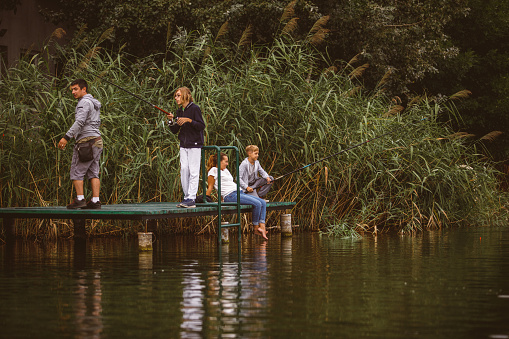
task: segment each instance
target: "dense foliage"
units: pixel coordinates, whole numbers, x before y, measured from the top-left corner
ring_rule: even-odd
[[[354,59],[337,67],[308,40],[299,42],[280,37],[269,46],[240,53],[234,58],[227,57],[223,48],[214,44],[216,37],[182,34],[170,42],[166,58],[161,62],[154,62],[158,57],[148,57],[133,63],[121,52],[107,52],[98,46],[104,35],[89,46],[77,37],[78,42],[63,48],[50,42],[58,54],[50,54],[48,46],[43,52],[63,63],[59,77],[49,76],[45,58],[21,61],[0,83],[0,127],[2,134],[0,149],[1,206],[64,205],[72,195],[72,186],[68,179],[71,154],[57,150],[55,145],[73,122],[75,101],[70,95],[68,85],[73,78],[84,77],[89,81],[91,93],[102,102],[102,129],[106,146],[102,159],[102,183],[101,200],[106,204],[152,201],[177,201],[181,198],[177,141],[165,125],[166,118],[143,102],[101,80],[97,73],[164,108],[175,109],[172,97],[174,89],[185,84],[192,89],[195,100],[205,114],[207,144],[234,145],[242,149],[250,143],[261,147],[261,162],[272,175],[277,176],[352,145],[388,132],[392,134],[281,180],[268,198],[272,200],[291,200],[299,203],[292,215],[303,228],[324,229],[339,235],[353,232],[390,230],[407,232],[455,224],[481,224],[505,221],[502,198],[496,189],[494,171],[476,155],[475,144],[467,147],[461,135],[453,134],[440,118],[453,113],[446,101],[440,102],[417,96],[405,108],[383,96],[384,80],[380,80],[376,91],[365,91],[358,81],[365,67]],[[462,97],[462,92],[450,98]]]
[[[163,1],[121,2],[110,0],[90,0],[81,2],[80,6],[68,1],[60,0],[57,8],[45,10],[47,17],[57,23],[67,22],[78,28],[87,25],[89,29],[102,31],[113,27],[114,33],[110,40],[118,46],[126,43],[126,49],[134,55],[143,56],[164,51],[169,37],[173,36],[183,29],[188,31],[205,29],[216,33],[225,22],[228,26],[224,38],[228,46],[235,47],[245,32],[249,29],[249,44],[271,43],[284,26],[287,33],[300,38],[307,37],[318,32],[321,39],[314,39],[315,44],[326,48],[332,60],[348,60],[356,54],[374,67],[367,80],[372,83],[388,72],[392,73],[391,82],[385,87],[398,94],[409,92],[407,85],[423,79],[426,75],[437,72],[437,62],[456,56],[458,52],[444,32],[446,25],[456,18],[463,17],[468,13],[467,0],[435,0],[423,2],[415,0],[402,2],[361,0],[351,1],[235,1],[199,0],[190,2],[180,1]],[[320,19],[321,27],[314,27]],[[316,32],[309,31],[312,26]]]
[[[132,54],[141,57],[166,51],[170,40],[185,31],[199,31],[222,32],[220,42],[229,49],[229,55],[235,55],[241,42],[247,46],[271,43],[280,36],[281,30],[297,39],[308,39],[329,56],[332,65],[337,66],[355,56],[368,68],[363,78],[364,86],[373,89],[384,74],[390,75],[384,89],[389,96],[398,95],[404,107],[416,93],[432,96],[446,95],[464,89],[470,90],[473,100],[466,101],[458,107],[464,119],[454,126],[455,131],[464,130],[479,136],[495,130],[505,133],[496,142],[486,145],[490,155],[499,161],[507,158],[509,137],[505,132],[509,125],[507,96],[509,67],[508,56],[509,5],[508,1],[488,0],[374,1],[368,0],[338,1],[334,0],[256,1],[234,1],[200,0],[189,2],[178,0],[138,1],[86,0],[77,6],[72,2],[59,0],[57,6],[44,5],[42,9],[47,18],[57,23],[66,23],[72,27],[81,28],[86,24],[91,31],[102,32],[111,27],[113,34],[108,38],[112,46],[122,46]]]

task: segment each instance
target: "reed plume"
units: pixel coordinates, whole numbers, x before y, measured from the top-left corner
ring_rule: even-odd
[[[289,19],[294,17],[295,13],[294,6],[295,8],[296,0],[295,0],[293,1],[292,1],[286,6],[280,19],[280,22],[283,22]]]
[[[324,70],[324,75],[326,75],[332,73],[336,73],[337,71],[337,67],[333,65]]]
[[[349,60],[347,64],[348,66],[352,66],[354,64],[359,60],[359,55],[360,57],[361,53],[359,53],[353,57]]]
[[[111,27],[109,28],[103,32],[99,38],[97,43],[98,45],[102,43],[103,41],[107,39],[111,39],[113,37],[114,27]]]
[[[380,80],[376,86],[376,88],[379,88],[383,86],[389,80],[391,73],[392,73],[390,69],[389,69],[384,75],[381,80]]]
[[[308,35],[309,42],[314,46],[317,46],[322,43],[325,39],[325,38],[330,31],[329,29],[324,28],[324,27],[327,23],[329,20],[330,16],[323,16],[317,20],[309,32]]]
[[[342,96],[347,97],[352,97],[359,93],[362,88],[362,86],[357,86],[343,93]]]
[[[240,48],[248,45],[251,43],[251,39],[253,32],[253,28],[251,24],[249,24],[244,31],[238,44],[238,48]]]
[[[318,19],[314,24],[308,34],[310,36],[324,29],[324,27],[328,22],[330,18],[330,16],[326,15],[328,16],[323,16]]]
[[[356,68],[348,75],[350,79],[352,79],[360,77],[369,66],[369,64],[367,63],[364,64]]]
[[[283,27],[282,32],[282,34],[286,34],[290,35],[297,27],[297,20],[299,20],[299,18],[293,18]]]
[[[388,117],[393,116],[397,114],[400,114],[404,109],[404,107],[400,105],[394,105],[382,116],[384,117]]]
[[[225,35],[228,31],[229,27],[229,21],[225,21],[221,26],[218,32],[214,41],[215,42],[221,37]]]
[[[56,39],[61,39],[66,33],[66,31],[62,28],[56,28],[51,35],[50,39],[54,37],[58,38]]]
[[[493,131],[489,133],[480,138],[480,140],[485,140],[491,142],[493,141],[502,134],[504,133],[500,131]]]
[[[464,138],[474,137],[476,135],[465,132],[457,132],[452,134],[451,134],[447,136],[446,135],[446,139],[455,140],[455,139]]]
[[[412,98],[407,105],[408,109],[409,108],[421,102],[422,98],[421,96],[417,96],[413,98]]]
[[[465,98],[468,98],[472,93],[471,91],[467,90],[462,90],[450,96],[450,99],[453,100],[457,100]]]

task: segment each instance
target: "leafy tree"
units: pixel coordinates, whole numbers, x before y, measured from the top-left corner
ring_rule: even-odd
[[[12,10],[16,12],[18,4],[19,6],[21,1],[22,0],[2,0],[0,3],[0,11],[5,11]],[[1,23],[1,19],[0,21]]]
[[[126,44],[126,50],[140,57],[164,51],[171,37],[177,34],[182,30],[190,31],[203,29],[217,32],[224,23],[228,21],[230,29],[228,35],[231,40],[237,42],[247,27],[251,26],[253,42],[263,43],[268,41],[278,26],[280,17],[288,3],[284,1],[241,1],[197,0],[193,1],[173,0],[118,1],[110,0],[89,0],[81,1],[78,7],[75,3],[63,0],[59,0],[58,9],[45,7],[41,10],[47,18],[56,23],[65,22],[78,28],[86,24],[93,33],[102,32],[113,27],[115,34],[110,41],[119,45]]]
[[[214,36],[214,42],[222,46],[234,58],[242,48],[242,54],[256,44],[269,44],[282,34],[297,40],[306,40],[328,55],[333,65],[325,63],[321,66],[340,70],[353,65],[364,72],[364,85],[368,88],[386,95],[400,97],[404,107],[416,94],[447,95],[465,89],[472,91],[474,99],[461,104],[459,108],[465,118],[465,125],[459,124],[456,128],[467,128],[478,134],[488,133],[496,126],[508,127],[509,120],[500,114],[507,110],[509,103],[506,95],[509,85],[507,74],[509,63],[507,43],[509,10],[508,1],[458,0],[399,1],[379,0],[305,0],[285,1],[233,0],[229,1],[209,0],[146,0],[140,1],[86,0],[77,5],[71,1],[59,0],[58,10],[45,8],[44,13],[54,22],[67,21],[79,28],[86,25],[96,36],[112,27],[114,34],[110,35],[109,43],[125,47],[125,51],[139,57],[157,53],[168,58],[169,44],[174,37],[185,39],[186,33],[198,29],[203,35]]]
[[[427,79],[422,85],[431,93],[444,93],[465,88],[471,91],[471,99],[461,103],[458,107],[462,113],[463,121],[455,127],[466,130],[479,137],[496,130],[505,132],[509,127],[509,100],[507,94],[509,90],[509,42],[507,38],[509,34],[509,2],[501,1],[469,0],[470,11],[468,16],[451,22],[446,29],[452,41],[460,50],[458,57],[447,62],[442,62],[440,66],[441,72]],[[506,157],[509,135],[504,132],[496,143],[484,142],[498,160]]]

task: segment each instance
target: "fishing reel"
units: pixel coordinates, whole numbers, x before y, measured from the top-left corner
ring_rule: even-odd
[[[169,120],[168,124],[170,125],[168,126],[175,126],[177,123],[177,121],[179,117],[174,117],[173,119]]]

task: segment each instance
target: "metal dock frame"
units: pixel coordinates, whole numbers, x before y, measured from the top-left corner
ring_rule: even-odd
[[[217,204],[218,212],[218,244],[221,249],[221,242],[222,228],[238,226],[238,238],[239,254],[241,249],[241,240],[242,236],[241,217],[240,190],[239,159],[239,149],[235,146],[221,146],[212,145],[208,146],[203,146],[201,152],[202,183],[203,193],[203,202],[206,204],[217,205],[214,203],[208,203],[206,199],[207,181],[208,175],[206,167],[205,150],[216,150],[217,154],[218,184],[218,200]],[[220,169],[221,155],[221,150],[234,150],[236,159],[236,172],[237,194],[237,202],[235,203],[221,202],[221,173]],[[226,225],[222,225],[222,219],[221,206],[223,205],[232,205],[236,206],[237,212],[237,223],[231,223]]]

